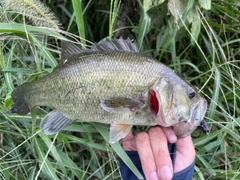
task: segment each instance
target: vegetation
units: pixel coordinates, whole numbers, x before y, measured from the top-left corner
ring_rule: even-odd
[[[206,120],[211,127],[212,132],[208,135],[196,131],[192,134],[197,154],[194,179],[240,179],[240,151],[240,102],[239,69],[240,37],[239,33],[240,25],[240,3],[236,0],[209,1],[205,0],[171,0],[167,1],[145,0],[140,1],[114,0],[95,1],[77,0],[68,1],[60,0],[45,1],[31,0],[2,0],[0,8],[0,96],[0,179],[116,179],[120,179],[117,154],[130,164],[119,144],[111,145],[103,139],[108,139],[108,130],[105,125],[93,123],[85,123],[77,122],[68,127],[66,131],[61,132],[54,136],[46,136],[39,131],[39,121],[50,110],[46,107],[36,109],[30,114],[23,116],[12,114],[10,110],[12,104],[11,93],[14,88],[22,83],[35,80],[52,71],[59,61],[61,40],[66,38],[75,41],[84,46],[88,46],[93,42],[98,42],[107,36],[111,38],[121,36],[135,39],[141,51],[154,57],[173,68],[177,73],[197,87],[201,93],[207,100],[209,105],[207,111]]]

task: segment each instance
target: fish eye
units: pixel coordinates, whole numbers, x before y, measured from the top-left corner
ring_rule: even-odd
[[[190,92],[188,96],[189,96],[190,100],[191,99],[195,96],[195,92]]]

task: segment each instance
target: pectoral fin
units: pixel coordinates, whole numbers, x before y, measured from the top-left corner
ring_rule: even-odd
[[[42,120],[40,125],[41,129],[44,134],[50,135],[54,134],[58,132],[70,124],[76,120],[74,120],[70,119],[65,116],[62,112],[58,110],[54,110],[45,116]]]
[[[102,109],[103,109],[108,112],[122,113],[135,114],[136,114],[139,107],[143,105],[144,105],[144,103],[138,100],[130,98],[109,98],[111,99],[101,100],[101,105]]]
[[[126,124],[119,124],[113,123],[115,124],[111,124],[110,131],[110,143],[115,143],[119,141],[119,140],[123,138],[130,132],[132,125]]]

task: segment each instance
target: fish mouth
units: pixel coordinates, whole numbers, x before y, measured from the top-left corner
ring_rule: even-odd
[[[150,90],[152,91],[149,91],[149,104],[151,112],[152,113],[156,115],[158,114],[159,108],[159,104],[157,96],[155,91],[154,90]]]

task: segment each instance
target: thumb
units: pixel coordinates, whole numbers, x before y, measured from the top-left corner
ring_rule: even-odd
[[[129,151],[135,151],[137,150],[136,145],[135,138],[132,133],[131,130],[127,135],[127,136],[122,139],[122,145],[124,150]]]

